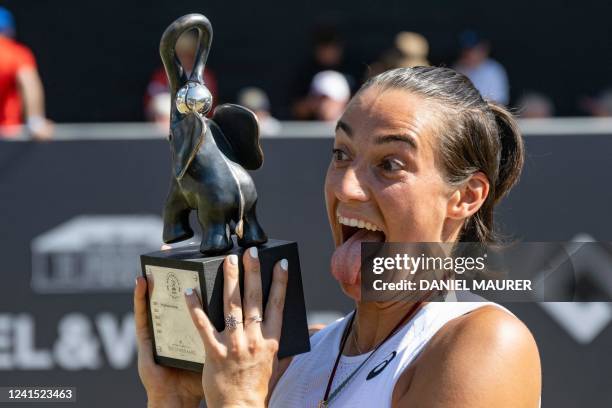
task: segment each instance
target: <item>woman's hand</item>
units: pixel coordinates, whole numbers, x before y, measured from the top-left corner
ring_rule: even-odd
[[[244,322],[235,325],[227,324],[225,330],[219,334],[202,309],[200,301],[195,292],[188,289],[186,293],[186,299],[193,320],[202,338],[206,353],[202,382],[206,397],[206,403],[209,408],[227,407],[265,407],[279,343],[288,274],[288,265],[285,259],[275,264],[269,298],[262,322],[262,297],[261,276],[257,248],[253,247],[243,253],[244,270],[244,304],[242,304],[238,279],[238,257],[230,254],[223,262],[224,282],[224,312],[227,319],[232,317],[238,322]]]
[[[148,407],[198,407],[204,396],[201,381],[201,376],[197,373],[158,365],[153,361],[152,339],[148,324],[148,312],[145,297],[147,289],[147,280],[139,276],[136,280],[136,286],[134,292],[134,306],[136,333],[138,350],[138,367],[139,375],[147,393]],[[151,284],[148,291],[152,291]]]

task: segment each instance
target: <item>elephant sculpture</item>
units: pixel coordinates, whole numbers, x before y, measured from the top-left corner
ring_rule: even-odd
[[[267,238],[257,219],[256,212],[257,194],[253,180],[246,170],[256,170],[263,164],[263,154],[259,141],[259,129],[257,119],[252,111],[237,105],[227,104],[217,107],[209,120],[206,116],[212,106],[212,97],[204,83],[204,68],[212,42],[212,27],[207,18],[199,14],[189,14],[178,19],[168,27],[161,37],[160,54],[168,77],[171,95],[171,108],[169,141],[172,155],[173,175],[163,214],[164,227],[162,240],[168,244],[191,238],[194,233],[189,223],[189,213],[195,209],[202,229],[201,253],[205,255],[217,255],[229,251],[233,246],[232,234],[236,234],[238,246],[245,247],[264,244]],[[194,65],[189,73],[181,64],[175,53],[176,42],[182,33],[194,29],[198,31],[199,39]]]

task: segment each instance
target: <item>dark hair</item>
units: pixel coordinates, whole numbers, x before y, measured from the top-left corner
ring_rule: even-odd
[[[482,206],[473,216],[466,220],[458,241],[467,242],[491,243],[497,241],[497,236],[494,231],[493,207],[504,197],[519,178],[524,160],[524,148],[521,133],[513,116],[504,106],[485,100],[467,77],[453,69],[438,67],[414,67],[393,69],[373,77],[362,86],[359,92],[376,85],[384,89],[402,89],[438,103],[442,108],[437,115],[441,120],[436,159],[448,183],[458,185],[464,182],[473,174],[480,171],[486,175],[490,184],[489,194]]]

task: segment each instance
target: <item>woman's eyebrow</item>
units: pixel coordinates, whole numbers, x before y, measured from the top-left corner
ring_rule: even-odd
[[[351,137],[353,136],[353,132],[351,127],[346,123],[340,120],[339,120],[336,125],[335,131],[342,130],[347,136]]]
[[[385,135],[377,137],[375,141],[377,145],[396,142],[401,142],[409,144],[413,149],[417,150],[417,143],[415,139],[412,135],[406,134],[388,134],[390,135]]]

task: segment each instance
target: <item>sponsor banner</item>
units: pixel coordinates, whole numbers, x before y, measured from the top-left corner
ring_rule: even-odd
[[[43,313],[0,313],[0,371],[42,371],[65,370],[69,371],[96,370],[107,368],[114,370],[124,370],[131,367],[136,356],[134,320],[131,311],[120,316],[110,311],[101,311],[92,317],[74,310],[63,315],[57,321],[55,334],[52,338],[46,337],[42,339],[36,329],[39,322],[48,319]]]

